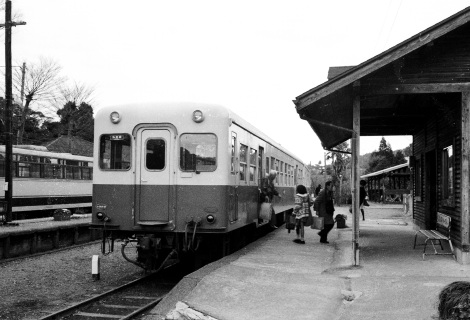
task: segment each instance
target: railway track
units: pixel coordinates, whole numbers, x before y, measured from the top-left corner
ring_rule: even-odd
[[[40,320],[67,320],[108,319],[134,319],[138,316],[142,316],[145,311],[158,304],[164,297],[178,282],[185,275],[178,267],[178,263],[172,263],[158,272],[149,274],[126,284],[70,306],[49,315],[40,318]]]

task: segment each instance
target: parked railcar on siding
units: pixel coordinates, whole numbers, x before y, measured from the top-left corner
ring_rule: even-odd
[[[52,216],[54,210],[61,209],[68,209],[74,212],[91,212],[93,168],[93,158],[65,153],[49,152],[46,147],[23,145],[12,147],[12,182],[13,186],[12,205],[12,211],[13,219],[36,218]],[[5,182],[5,146],[0,144],[0,176]],[[3,186],[0,190],[0,201],[5,201],[5,192]]]

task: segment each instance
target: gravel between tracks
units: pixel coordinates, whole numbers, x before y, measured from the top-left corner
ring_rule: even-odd
[[[69,305],[86,299],[114,288],[138,278],[144,274],[142,269],[124,260],[120,251],[120,244],[116,243],[114,252],[107,255],[101,254],[101,242],[96,242],[53,253],[49,253],[33,257],[20,259],[7,262],[0,262],[0,319],[16,320],[37,319],[47,315],[51,312],[61,310]],[[100,255],[100,280],[93,281],[91,271],[93,255]]]

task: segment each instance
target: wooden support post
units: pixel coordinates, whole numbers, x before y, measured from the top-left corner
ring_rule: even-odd
[[[351,161],[351,177],[352,203],[353,225],[353,237],[352,241],[354,266],[360,265],[359,256],[359,218],[360,214],[359,203],[359,192],[360,188],[359,183],[359,164],[360,142],[360,97],[359,92],[360,88],[360,84],[357,80],[353,85],[353,89],[355,93],[353,104],[353,130],[351,142],[351,148],[352,152]]]
[[[470,133],[470,90],[462,93],[462,118],[461,130],[462,134],[461,165],[461,200],[460,198],[461,206],[461,234],[462,252],[470,252],[470,194]]]

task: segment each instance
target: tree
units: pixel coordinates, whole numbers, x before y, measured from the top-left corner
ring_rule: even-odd
[[[408,157],[412,155],[412,146],[411,142],[409,146],[407,146],[404,150],[403,148],[403,153],[405,157]]]
[[[94,120],[93,117],[93,108],[87,103],[83,102],[79,105],[73,104],[75,103],[69,101],[65,104],[63,108],[58,110],[57,114],[60,118],[60,122],[62,126],[62,131],[67,132],[69,137],[69,141],[71,142],[73,136],[78,136],[85,140],[89,141],[93,141]]]
[[[60,76],[61,66],[56,62],[50,59],[40,58],[38,63],[28,64],[24,76],[24,105],[20,106],[22,110],[19,119],[17,139],[17,144],[22,144],[25,128],[26,121],[31,112],[31,108],[34,103],[50,103],[54,101],[58,92],[59,87],[64,81],[66,79]],[[13,84],[16,92],[22,92],[23,79],[23,75],[21,71],[15,69],[13,76]]]
[[[367,168],[366,173],[370,173],[385,169],[396,165],[401,164],[406,162],[403,152],[400,150],[394,153],[389,143],[388,144],[383,136],[380,142],[378,151],[374,151],[370,156],[368,170]]]
[[[93,109],[91,106],[93,99],[94,88],[82,83],[75,82],[70,85],[64,85],[60,90],[60,94],[58,99],[59,103],[63,102],[63,108],[57,110],[57,114],[60,118],[60,121],[68,135],[69,146],[71,152],[73,140],[73,136],[77,135],[86,140],[93,141],[94,120],[93,119]]]

